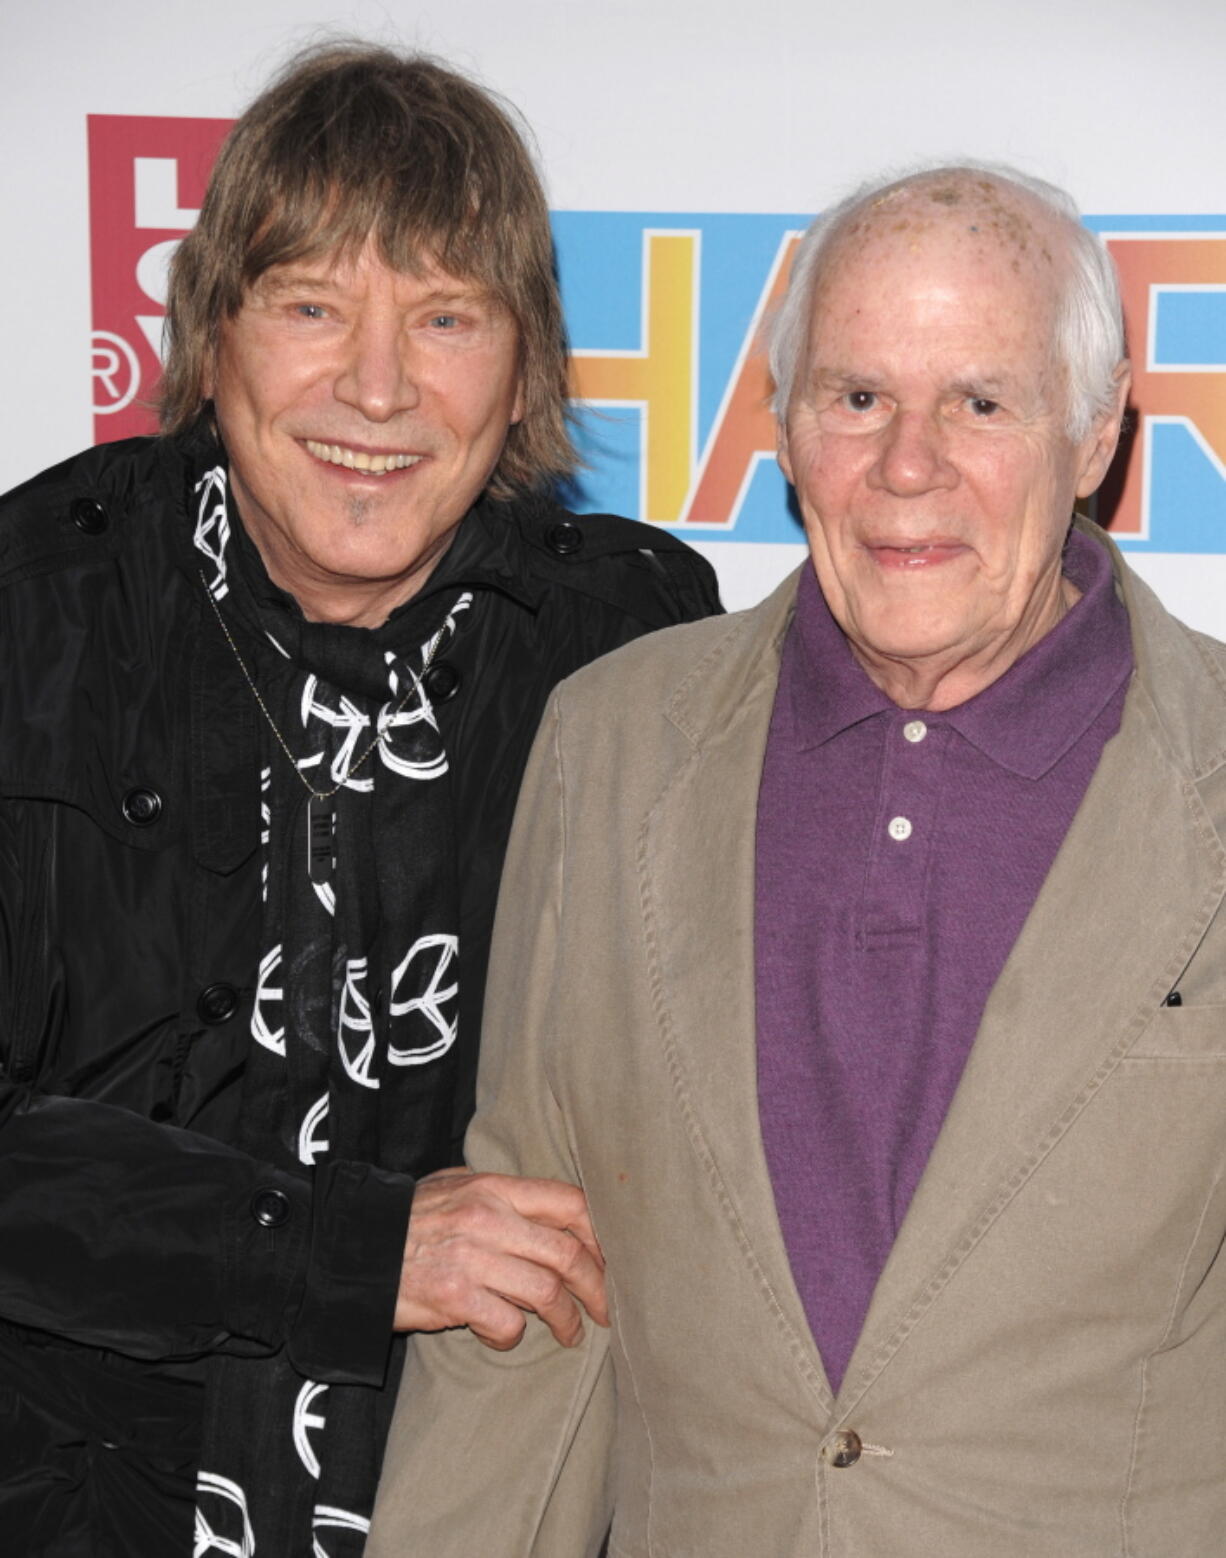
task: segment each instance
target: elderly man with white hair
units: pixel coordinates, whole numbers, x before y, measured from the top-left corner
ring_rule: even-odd
[[[606,1258],[613,1327],[567,1353],[534,1321],[520,1351],[496,1357],[459,1334],[417,1341],[374,1523],[373,1558],[403,1553],[406,1520],[430,1558],[571,1558],[598,1550],[612,1511],[612,1558],[1221,1558],[1226,1507],[1226,650],[1172,620],[1096,526],[1071,516],[1112,460],[1130,382],[1111,262],[1058,190],[1000,168],[930,169],[859,191],[815,226],[801,245],[773,341],[781,461],[803,514],[812,560],[756,610],[637,642],[561,685],[537,743],[504,878],[473,1164],[581,1184]]]

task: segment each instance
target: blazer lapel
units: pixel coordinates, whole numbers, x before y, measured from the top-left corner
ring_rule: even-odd
[[[1108,746],[1027,922],[991,994],[959,1088],[880,1281],[839,1397],[840,1411],[850,1410],[1035,1166],[1071,1126],[1174,985],[1226,893],[1226,855],[1217,831],[1222,822],[1221,770],[1201,791],[1193,780],[1189,753],[1173,751],[1156,702],[1141,675],[1129,690],[1121,729]],[[1200,666],[1198,689],[1219,723],[1222,691],[1213,687]],[[1187,707],[1196,701],[1185,685],[1173,698]]]
[[[779,668],[779,653],[795,593],[795,577],[743,620],[741,635],[685,684],[669,706],[668,716],[690,743],[690,755],[642,826],[639,855],[647,934],[662,995],[663,1041],[689,1117],[691,1139],[777,1323],[783,1328],[804,1377],[827,1412],[833,1399],[796,1290],[778,1221],[760,1133],[757,1098],[754,938],[754,886],[757,795]]]

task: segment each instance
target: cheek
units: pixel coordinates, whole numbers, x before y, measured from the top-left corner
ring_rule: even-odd
[[[980,511],[1003,529],[1019,532],[1029,529],[1034,515],[1047,512],[1050,507],[1052,476],[1050,461],[1034,456],[1025,445],[1003,442],[998,446],[989,445],[966,451],[958,463],[964,480],[973,487]]]
[[[231,352],[225,355],[219,362],[216,381],[215,404],[218,420],[224,432],[228,428],[231,437],[255,435],[266,417],[265,396],[262,379],[243,358]]]
[[[818,505],[824,505],[831,490],[838,483],[840,463],[837,450],[830,439],[825,439],[815,432],[792,438],[789,447],[794,483],[799,497]]]
[[[449,398],[452,422],[462,442],[482,457],[491,449],[501,448],[511,424],[519,418],[520,394],[514,379],[508,375],[501,377],[495,370],[475,383],[467,379],[453,388]]]
[[[983,546],[990,572],[998,576],[1005,587],[1026,590],[1060,558],[1069,516],[1061,508],[1059,474],[1048,460],[1004,459],[983,475],[980,488],[984,525]]]
[[[833,548],[854,527],[856,516],[865,506],[867,490],[862,445],[842,449],[828,440],[816,453],[811,465],[802,473],[799,491],[803,509],[810,518],[811,525],[820,525],[828,544]]]
[[[272,332],[235,342],[219,354],[217,373],[217,400],[224,408],[232,424],[241,424],[253,436],[267,435],[276,430],[277,420],[288,413],[328,404],[332,398],[334,373],[322,352],[307,350],[303,343],[287,344]]]

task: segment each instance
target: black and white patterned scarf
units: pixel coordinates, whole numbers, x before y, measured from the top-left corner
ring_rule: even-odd
[[[418,1174],[449,1135],[456,1019],[458,898],[446,751],[421,677],[425,666],[462,625],[472,597],[456,593],[403,610],[377,633],[310,623],[288,611],[274,612],[255,550],[230,521],[225,466],[217,463],[196,482],[196,543],[204,581],[298,766],[316,791],[337,791],[326,804],[313,803],[285,753],[262,720],[263,941],[243,1088],[239,1146],[267,1163],[301,1172],[335,1158]],[[319,1383],[298,1374],[283,1353],[259,1359],[219,1356],[210,1361],[193,1558],[351,1558],[364,1548],[395,1379],[382,1389]],[[355,768],[377,732],[379,746]]]

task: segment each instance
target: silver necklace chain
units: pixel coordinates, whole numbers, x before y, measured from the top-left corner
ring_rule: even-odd
[[[340,781],[330,790],[317,790],[308,780],[268,708],[233,638],[202,570],[199,576],[218,623],[245,679],[269,727],[296,774],[313,800],[324,801],[336,796],[385,740],[385,729],[379,729],[360,756],[349,764]],[[409,686],[387,720],[388,727],[402,711],[426,674],[445,636],[441,627],[431,644],[415,679],[410,672]],[[377,727],[379,717],[376,713],[373,720]]]

